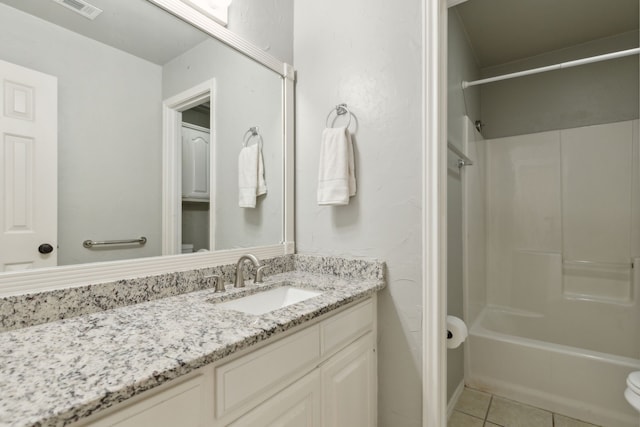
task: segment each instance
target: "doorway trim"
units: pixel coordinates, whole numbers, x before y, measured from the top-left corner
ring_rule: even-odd
[[[422,197],[422,275],[423,279],[422,304],[423,309],[422,396],[422,427],[445,427],[447,422],[446,378],[446,279],[447,247],[446,236],[447,224],[446,197],[447,191],[446,176],[447,82],[447,0],[423,0],[422,42],[423,48],[422,82],[423,86],[423,121],[422,180],[423,184]]]
[[[211,103],[210,116],[210,208],[209,222],[210,228],[209,236],[210,248],[213,248],[215,228],[215,215],[212,214],[216,192],[216,174],[212,168],[215,164],[216,142],[215,111],[216,107],[215,96],[215,79],[210,79],[165,100],[162,105],[163,123],[163,169],[162,192],[162,255],[172,255],[181,253],[181,235],[182,213],[181,209],[182,179],[181,171],[182,167],[181,133],[182,123],[182,112],[208,101]]]

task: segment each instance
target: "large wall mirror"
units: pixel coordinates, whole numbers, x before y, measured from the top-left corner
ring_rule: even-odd
[[[85,276],[104,280],[106,271],[127,271],[129,275],[157,272],[157,265],[192,267],[225,259],[214,255],[221,252],[232,258],[241,248],[271,248],[267,253],[286,252],[287,230],[293,229],[286,214],[292,177],[287,172],[288,128],[292,83],[284,63],[279,73],[277,60],[259,61],[263,55],[246,42],[232,43],[212,37],[213,32],[233,41],[234,35],[178,1],[116,0],[90,0],[90,7],[71,0],[0,0],[0,70],[3,113],[0,122],[3,140],[0,185],[3,200],[0,243],[0,284],[45,280],[58,270],[59,284],[71,283],[67,276],[82,271]],[[261,188],[247,204],[245,200],[255,182]]]

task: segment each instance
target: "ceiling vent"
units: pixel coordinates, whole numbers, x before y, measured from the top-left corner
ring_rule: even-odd
[[[90,4],[83,0],[52,0],[80,14],[86,18],[93,20],[100,14],[103,12],[101,9],[94,6]]]

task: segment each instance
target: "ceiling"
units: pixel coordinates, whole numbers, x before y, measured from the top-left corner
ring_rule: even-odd
[[[465,28],[480,68],[484,68],[506,63],[595,40],[639,29],[639,0],[470,0],[455,7]]]
[[[0,0],[0,2],[38,17],[75,32],[157,64],[162,65],[189,49],[208,38],[206,34],[164,11],[145,0],[87,0],[90,4],[103,10],[102,14],[92,21],[51,0]]]

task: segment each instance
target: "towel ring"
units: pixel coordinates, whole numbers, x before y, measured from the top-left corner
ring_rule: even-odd
[[[262,137],[259,133],[259,127],[255,126],[248,129],[245,133],[243,137],[243,147],[247,147],[249,143],[252,138],[257,137],[259,138],[259,143],[262,143]]]
[[[335,108],[330,111],[326,119],[326,127],[331,127],[329,124],[329,118],[330,120],[332,114],[335,112],[336,116],[336,119],[340,116],[347,114],[349,118],[348,122],[346,126],[347,128],[351,125],[352,114],[347,107],[347,104],[343,103],[338,105]]]

